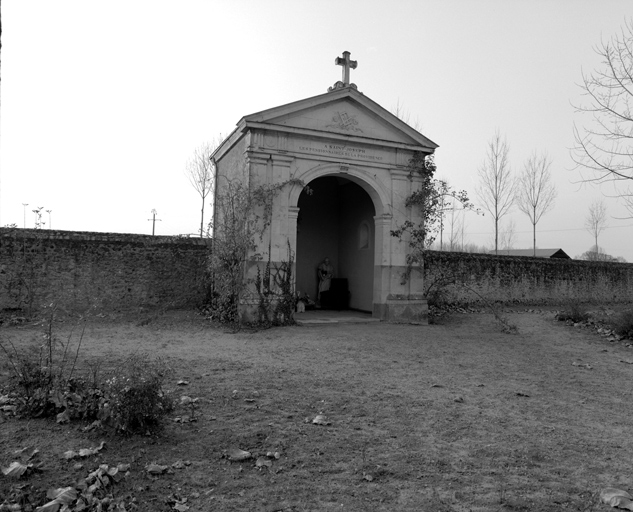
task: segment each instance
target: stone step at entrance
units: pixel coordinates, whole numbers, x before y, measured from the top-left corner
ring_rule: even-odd
[[[339,311],[333,310],[311,310],[301,313],[295,313],[294,319],[298,325],[316,325],[348,323],[363,323],[380,322],[379,318],[373,318],[371,314],[363,312],[350,310],[343,310]]]

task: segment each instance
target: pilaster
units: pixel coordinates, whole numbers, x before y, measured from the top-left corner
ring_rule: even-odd
[[[288,238],[290,249],[295,257],[296,262],[297,242],[297,224],[300,208],[296,207],[288,207],[288,221],[287,228]]]
[[[294,236],[295,242],[294,246],[296,249],[296,216],[294,220],[294,227],[290,227],[289,216],[289,186],[287,185],[276,193],[273,199],[273,211],[271,220],[270,231],[272,236],[271,253],[271,261],[283,261],[288,259],[288,254],[290,238]],[[290,168],[294,158],[282,155],[274,154],[272,157],[272,180],[269,184],[276,184],[287,183],[290,179]],[[290,249],[294,245],[290,243]]]

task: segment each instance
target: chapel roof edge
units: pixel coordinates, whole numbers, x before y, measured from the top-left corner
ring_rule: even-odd
[[[251,129],[273,129],[281,131],[288,131],[288,128],[270,121],[283,115],[325,105],[346,99],[353,101],[380,117],[387,124],[407,135],[414,143],[400,143],[390,142],[386,144],[432,154],[440,146],[373,100],[350,85],[338,88],[321,94],[295,101],[246,115],[241,118],[232,132],[220,143],[210,157],[215,160],[220,159],[228,151]],[[302,129],[293,128],[306,134],[321,134],[321,131],[306,128]],[[367,137],[365,142],[374,142],[382,139]],[[334,137],[340,137],[343,135],[331,132]],[[351,140],[359,137],[344,136]],[[361,139],[356,142],[363,142]]]
[[[247,115],[241,118],[237,125],[244,127],[248,121],[264,122],[289,112],[298,111],[331,103],[347,98],[361,105],[365,108],[373,112],[395,128],[405,133],[419,144],[432,150],[437,149],[439,145],[412,127],[363,93],[350,86],[341,88],[264,110]]]

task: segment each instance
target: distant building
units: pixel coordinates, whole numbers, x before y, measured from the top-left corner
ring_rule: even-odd
[[[498,250],[498,254],[502,255],[519,256],[524,256],[545,258],[549,258],[572,259],[561,249],[506,249],[502,250]],[[491,254],[495,254],[495,251],[490,251]]]

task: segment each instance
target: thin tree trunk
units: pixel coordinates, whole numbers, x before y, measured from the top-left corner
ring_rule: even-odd
[[[204,219],[204,203],[205,199],[203,196],[202,200],[201,217],[200,235],[201,239],[203,237]]]

